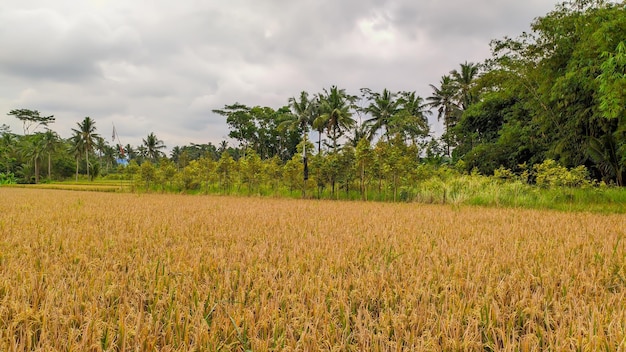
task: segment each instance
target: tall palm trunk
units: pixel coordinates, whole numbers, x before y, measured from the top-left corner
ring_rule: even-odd
[[[321,152],[321,144],[323,131],[321,130],[322,129],[318,130],[318,156]]]
[[[51,155],[52,154],[48,153],[48,178],[50,181],[51,177]]]
[[[90,175],[89,170],[89,165],[88,154],[88,150],[87,148],[85,152],[86,160],[87,177],[88,180]]]
[[[38,159],[40,158],[35,158],[34,162],[35,178],[35,183],[38,184],[39,182],[39,166]]]

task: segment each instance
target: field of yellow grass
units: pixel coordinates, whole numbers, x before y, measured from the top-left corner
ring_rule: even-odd
[[[422,205],[176,195],[101,193],[38,189],[0,188],[3,207],[0,217],[0,351],[43,350],[86,351],[225,350],[495,350],[626,350],[626,216],[620,215]]]

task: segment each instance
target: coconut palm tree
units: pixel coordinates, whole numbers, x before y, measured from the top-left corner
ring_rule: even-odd
[[[370,103],[370,104],[362,110],[372,117],[364,121],[367,126],[369,126],[371,135],[375,135],[378,131],[382,129],[385,137],[389,141],[389,124],[392,119],[400,110],[400,103],[396,98],[397,94],[391,92],[385,88],[382,93],[372,92],[369,89],[365,88],[361,90]]]
[[[132,145],[128,144],[124,147],[123,148],[124,150],[129,161],[137,158],[138,154],[137,155],[137,151]]]
[[[100,138],[99,134],[96,133],[95,121],[89,117],[85,117],[82,123],[77,123],[79,129],[71,129],[75,134],[79,136],[81,143],[75,145],[80,145],[85,156],[86,163],[87,169],[87,175],[89,179],[90,162],[89,164],[89,153],[93,152],[94,148],[97,143],[98,138]]]
[[[284,122],[289,123],[291,128],[298,128],[302,130],[304,134],[308,133],[308,128],[312,122],[312,115],[314,104],[315,99],[309,99],[309,95],[306,91],[302,91],[298,100],[294,97],[289,98],[288,105],[292,113],[292,118]]]
[[[48,164],[48,179],[51,179],[51,154],[55,152],[59,144],[59,137],[57,133],[49,129],[46,129],[42,136],[42,143],[43,151],[47,154]]]
[[[307,138],[310,126],[312,125],[315,108],[315,99],[309,99],[309,95],[306,91],[302,91],[298,100],[294,97],[288,99],[288,105],[291,111],[291,114],[285,114],[285,120],[277,127],[288,129],[301,131],[305,148],[306,148]]]
[[[78,180],[79,166],[79,162],[80,158],[83,154],[84,147],[82,138],[79,132],[75,131],[73,135],[69,140],[70,144],[70,153],[75,157],[76,163],[76,169],[75,178],[77,182]]]
[[[325,89],[320,101],[320,105],[319,109],[321,114],[319,118],[321,122],[325,122],[325,127],[333,142],[333,152],[337,152],[338,145],[337,141],[344,133],[352,128],[356,122],[351,116],[352,116],[351,108],[356,97],[347,95],[344,89],[339,89],[335,86],[332,86],[329,91]]]
[[[16,146],[17,144],[17,138],[15,134],[11,133],[6,125],[2,125],[4,126],[0,126],[0,160],[5,164],[7,176],[11,171],[11,167],[12,163],[15,159],[15,155],[17,150]]]
[[[155,134],[151,132],[146,139],[143,139],[143,145],[146,149],[146,157],[150,159],[152,162],[156,162],[163,154],[162,149],[166,148],[166,147],[163,141],[157,138]]]
[[[410,139],[415,145],[417,138],[428,136],[429,131],[428,115],[432,114],[427,103],[425,103],[423,98],[419,96],[414,92],[400,92],[398,100],[400,111],[394,116],[390,122],[390,129],[393,134],[399,134],[403,135],[404,139]]]
[[[470,91],[479,73],[479,65],[472,63],[464,62],[466,63],[460,64],[460,71],[454,70],[450,72],[456,91],[456,99],[460,107],[463,111],[476,101],[476,96]]]
[[[32,135],[26,136],[25,143],[23,151],[25,156],[32,162],[33,166],[35,179],[35,183],[39,183],[40,173],[39,167],[41,158],[44,153],[43,133],[36,133]]]
[[[448,157],[450,157],[451,130],[459,120],[460,110],[455,101],[456,93],[456,89],[453,78],[448,75],[444,75],[441,79],[439,87],[432,85],[429,86],[433,89],[433,95],[427,98],[429,106],[437,109],[437,117],[439,122],[443,118],[445,126],[445,130],[444,139],[446,143],[446,152]]]

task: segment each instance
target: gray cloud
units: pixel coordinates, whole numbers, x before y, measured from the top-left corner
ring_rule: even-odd
[[[124,143],[138,144],[150,132],[154,132],[170,146],[192,143],[218,142],[229,134],[224,119],[210,111],[235,102],[251,105],[266,105],[278,108],[302,90],[314,93],[335,84],[357,95],[359,88],[413,90],[424,97],[430,94],[428,84],[438,82],[439,77],[465,61],[481,61],[489,56],[489,40],[507,35],[514,36],[527,29],[532,19],[548,12],[558,2],[502,0],[411,1],[407,0],[288,1],[284,0],[257,1],[201,2],[98,0],[86,1],[4,0],[0,6],[0,94],[0,112],[22,107],[57,116],[55,128],[63,137],[85,116],[93,116],[102,135],[107,136],[113,122]],[[0,123],[9,123],[15,131],[20,131],[19,125],[5,114],[0,114]]]

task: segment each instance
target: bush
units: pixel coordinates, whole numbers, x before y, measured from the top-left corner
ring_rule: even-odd
[[[0,185],[7,184],[13,184],[17,183],[16,180],[15,175],[12,173],[0,173]]]
[[[556,187],[583,187],[591,184],[588,177],[588,171],[585,166],[579,166],[569,170],[565,167],[560,165],[552,159],[546,159],[543,163],[534,165],[534,170],[536,173],[536,184],[541,187],[547,188]]]

